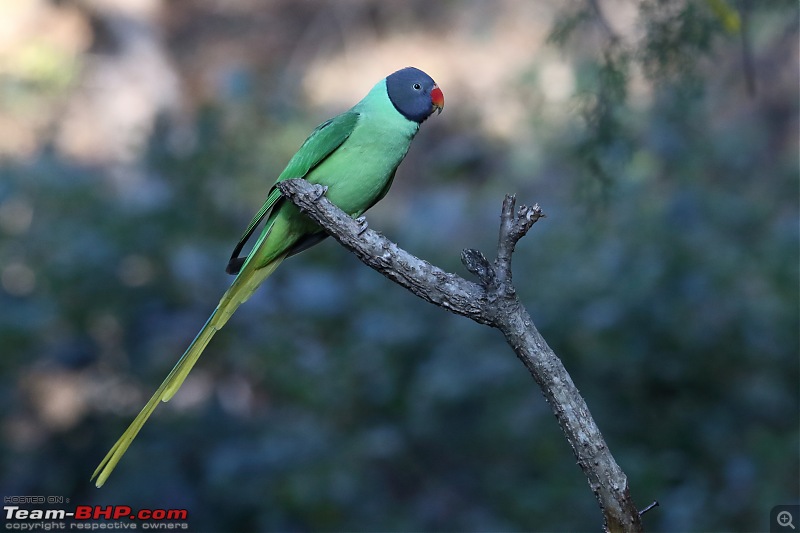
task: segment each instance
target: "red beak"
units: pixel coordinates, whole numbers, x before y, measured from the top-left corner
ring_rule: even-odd
[[[442,112],[444,105],[444,97],[442,92],[438,85],[434,85],[434,86],[430,93],[431,97],[431,102],[434,108],[438,109],[438,113]]]

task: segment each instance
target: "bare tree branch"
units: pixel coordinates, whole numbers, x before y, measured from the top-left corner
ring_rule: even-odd
[[[442,270],[408,253],[378,233],[366,229],[323,197],[324,189],[298,178],[277,183],[282,193],[364,263],[427,301],[480,323],[499,329],[509,344],[536,381],[552,409],[602,510],[606,532],[642,532],[640,516],[631,498],[626,476],[614,460],[583,399],[560,360],[543,339],[517,297],[512,283],[511,260],[516,244],[544,214],[537,204],[532,207],[522,206],[515,212],[515,198],[507,195],[503,203],[496,259],[491,263],[478,250],[464,250],[461,255],[464,266],[480,280],[477,284]]]

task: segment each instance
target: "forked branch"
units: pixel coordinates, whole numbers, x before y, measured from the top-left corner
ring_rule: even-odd
[[[613,532],[642,532],[640,515],[631,499],[626,476],[614,460],[583,399],[560,360],[542,338],[525,309],[518,300],[512,283],[511,260],[516,244],[544,214],[537,205],[515,209],[515,196],[506,196],[503,203],[496,259],[491,263],[480,251],[469,249],[462,252],[462,263],[480,282],[475,283],[446,272],[408,253],[375,231],[366,229],[325,198],[320,187],[299,179],[281,181],[278,186],[283,194],[363,262],[425,300],[450,311],[500,330],[518,357],[533,376],[551,407],[602,510],[605,530]]]

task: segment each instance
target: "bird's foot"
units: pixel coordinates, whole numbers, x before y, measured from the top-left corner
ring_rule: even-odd
[[[314,186],[315,192],[315,196],[312,201],[317,201],[325,195],[328,189],[328,186],[318,185],[320,184],[315,184]]]
[[[365,216],[361,216],[355,219],[355,222],[359,224],[359,230],[358,234],[359,236],[363,234],[368,228],[368,222]]]

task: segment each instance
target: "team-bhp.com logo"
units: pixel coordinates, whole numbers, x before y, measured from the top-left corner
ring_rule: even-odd
[[[24,531],[44,531],[74,529],[89,529],[93,530],[106,529],[166,529],[170,530],[181,529],[188,530],[188,511],[184,509],[144,509],[134,510],[130,506],[120,505],[99,506],[79,505],[72,510],[55,508],[55,506],[47,508],[24,508],[19,505],[7,505],[3,507],[5,522],[5,529]]]

